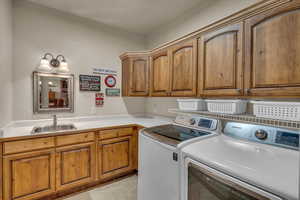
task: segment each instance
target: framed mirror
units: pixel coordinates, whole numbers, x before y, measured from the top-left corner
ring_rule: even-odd
[[[56,74],[49,73],[33,72],[33,103],[34,113],[42,113],[63,112],[74,112],[74,75]]]

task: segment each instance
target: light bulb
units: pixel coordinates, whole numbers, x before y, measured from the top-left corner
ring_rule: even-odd
[[[60,65],[57,71],[61,73],[66,73],[70,72],[68,65],[69,64],[65,61],[61,61]]]
[[[42,60],[41,58],[40,64],[37,68],[38,71],[47,72],[51,71],[51,68],[48,60],[44,58]]]

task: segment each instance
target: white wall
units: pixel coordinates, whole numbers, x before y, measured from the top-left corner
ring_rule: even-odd
[[[121,75],[121,63],[118,57],[122,53],[129,50],[142,50],[146,47],[144,37],[130,33],[122,32],[118,30],[83,18],[74,16],[41,6],[22,0],[15,0],[13,4],[13,25],[14,49],[13,53],[14,67],[13,74],[14,88],[13,92],[14,102],[13,100],[14,108],[13,114],[14,120],[25,120],[29,119],[49,117],[49,115],[33,115],[32,102],[32,73],[38,64],[41,57],[45,52],[50,52],[56,55],[61,53],[65,55],[70,67],[76,78],[75,94],[76,98],[75,114],[64,114],[64,116],[74,115],[78,116],[95,114],[99,115],[124,114],[131,114],[144,113],[145,109],[145,98],[121,98],[117,97],[111,98],[105,98],[104,108],[95,108],[95,93],[87,92],[79,92],[78,79],[79,74],[92,74],[92,67],[101,67],[114,69],[118,71],[118,82],[117,87],[120,87]]]
[[[0,127],[6,125],[12,118],[12,66],[11,62],[12,50],[12,30],[11,23],[12,19],[11,0],[0,0]]]
[[[171,41],[197,30],[210,24],[232,14],[241,10],[262,0],[216,0],[214,1],[209,1],[205,6],[201,5],[201,7],[196,7],[193,9],[178,17],[174,20],[166,25],[159,27],[148,34],[146,38],[147,42],[147,47],[150,49],[159,46],[164,43]]]
[[[208,2],[206,6],[197,7],[191,10],[185,14],[179,17],[167,25],[160,27],[152,32],[146,37],[148,50],[161,45],[164,43],[171,41],[183,36],[199,29],[221,19],[249,6],[260,1],[261,0],[218,0],[214,1]],[[167,116],[172,116],[173,114],[168,113],[168,109],[177,107],[176,98],[148,98],[146,102],[146,112],[151,114],[155,114]]]

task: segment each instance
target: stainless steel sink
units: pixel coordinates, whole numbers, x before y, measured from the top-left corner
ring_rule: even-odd
[[[71,130],[76,130],[76,127],[72,124],[61,124],[63,125],[59,125],[53,126],[55,125],[40,127],[34,127],[31,133],[33,134],[46,133],[55,132],[59,132]]]

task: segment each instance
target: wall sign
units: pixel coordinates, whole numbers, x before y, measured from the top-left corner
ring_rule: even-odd
[[[116,70],[101,68],[93,68],[93,74],[97,74],[110,75],[115,75],[115,76],[117,75],[117,71]]]
[[[108,75],[107,77],[106,75],[105,82],[106,86],[109,87],[114,87],[116,84],[116,78],[114,76],[110,75]]]
[[[102,93],[96,93],[95,96],[95,105],[98,106],[103,106],[104,104],[104,94]]]
[[[84,75],[80,75],[79,77],[80,87],[80,91],[101,91],[101,77],[99,76]]]
[[[120,89],[114,88],[106,88],[106,96],[120,96]]]

